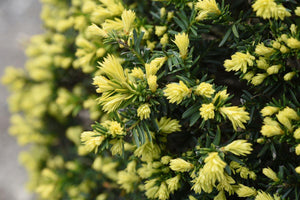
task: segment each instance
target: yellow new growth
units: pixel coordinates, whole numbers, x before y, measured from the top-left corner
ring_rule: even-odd
[[[239,197],[245,197],[256,196],[257,192],[256,191],[253,187],[251,188],[246,186],[242,184],[237,185],[240,187],[235,191]]]
[[[295,170],[299,175],[300,173],[300,166],[299,166],[295,168]]]
[[[149,106],[150,106],[150,105],[146,103],[147,104],[144,104],[140,105],[138,109],[137,108],[137,112],[138,118],[139,116],[141,120],[146,119],[148,119],[150,116],[151,110]]]
[[[275,200],[271,195],[262,191],[259,191],[255,199],[256,200]]]
[[[300,127],[295,130],[293,135],[295,139],[300,139]]]
[[[300,49],[300,41],[297,39],[292,37],[288,39],[286,43],[287,43],[287,46],[293,49]]]
[[[112,96],[111,97],[111,93],[103,93],[103,94],[98,100],[100,105],[101,104],[103,106],[103,110],[106,112],[112,112],[116,110],[121,105],[123,101],[133,96],[129,94],[120,94],[118,93]]]
[[[102,96],[98,99],[99,103],[103,106],[103,110],[107,112],[111,112],[116,110],[122,103],[122,102],[127,100],[131,98],[135,93],[134,86],[131,82],[128,77],[128,73],[125,74],[121,65],[117,58],[112,55],[108,55],[100,65],[101,72],[105,74],[108,78],[101,76],[95,76],[93,84],[98,86],[97,91],[98,93],[102,93]]]
[[[284,132],[281,128],[279,123],[276,121],[271,119],[271,118],[268,117],[264,119],[264,125],[262,127],[260,133],[261,131],[262,135],[269,137],[275,136],[276,135],[280,135],[284,134]]]
[[[122,20],[118,18],[116,18],[113,20],[109,19],[105,20],[106,21],[102,24],[102,28],[105,34],[104,36],[107,37],[108,35],[108,33],[112,32],[114,29],[114,31],[118,31],[118,32],[123,30],[124,27],[123,24]]]
[[[251,83],[256,86],[261,84],[268,75],[267,73],[259,73],[257,74],[252,78]]]
[[[136,78],[141,79],[143,79],[144,75],[144,73],[142,69],[140,68],[135,67],[135,69],[134,67],[131,71],[131,75]]]
[[[107,37],[107,33],[105,31],[95,24],[92,24],[92,25],[88,27],[86,31],[88,35],[92,36],[96,36]]]
[[[280,180],[279,179],[276,174],[272,169],[268,167],[269,168],[263,168],[263,171],[262,171],[264,175],[271,179],[272,180],[276,182]]]
[[[157,78],[156,74],[157,72],[165,62],[167,59],[167,57],[160,57],[153,59],[150,63],[146,63],[145,66],[147,82],[150,90],[153,92],[155,92],[156,91],[158,86],[157,82]]]
[[[227,117],[232,123],[234,129],[237,130],[237,126],[238,127],[245,129],[245,127],[243,123],[245,123],[250,119],[249,114],[249,113],[245,111],[245,107],[242,107],[232,106],[230,107],[223,107],[219,108],[220,113],[225,117]]]
[[[277,20],[279,17],[282,21],[286,17],[290,17],[291,15],[287,9],[281,4],[278,5],[274,0],[256,0],[256,1],[252,6],[253,10],[255,11],[257,16],[264,18],[262,19],[267,19],[274,18]]]
[[[177,131],[181,131],[181,125],[180,125],[178,120],[165,117],[162,117],[158,123],[158,127],[159,125],[160,132],[169,134],[170,133],[176,132]]]
[[[187,34],[185,33],[180,33],[176,35],[175,36],[175,40],[172,41],[175,43],[179,50],[180,54],[183,60],[184,59],[185,59],[187,55],[188,51],[189,42],[189,38]]]
[[[226,179],[224,171],[226,164],[219,156],[217,152],[213,152],[208,154],[208,157],[204,160],[205,164],[203,168],[199,170],[199,175],[194,181],[193,179],[194,184],[192,188],[196,193],[201,193],[202,189],[204,192],[211,193],[212,191],[216,181],[221,182],[222,182]]]
[[[284,78],[285,81],[290,81],[296,74],[296,72],[288,72],[290,73],[286,73],[283,78]]]
[[[205,120],[212,119],[214,119],[215,113],[214,114],[215,107],[213,103],[208,103],[210,104],[202,104],[201,108],[199,109],[201,117]]]
[[[263,44],[265,43],[261,43],[257,45],[255,49],[255,53],[261,56],[263,56],[268,57],[272,55],[275,51],[273,48],[267,47]]]
[[[128,193],[133,192],[134,188],[134,184],[138,182],[139,181],[139,177],[134,172],[130,172],[123,170],[125,171],[120,171],[118,174],[118,178],[117,182],[120,186],[122,188]]]
[[[157,192],[156,197],[157,198],[160,200],[165,200],[169,199],[169,193],[170,193],[168,189],[167,184],[164,182],[162,182]]]
[[[130,32],[133,26],[135,18],[136,18],[135,12],[134,12],[130,10],[124,10],[121,17],[122,18],[123,28],[124,31],[127,36]]]
[[[109,133],[114,137],[118,136],[119,135],[124,135],[124,132],[122,126],[121,128],[121,124],[115,121],[111,121],[110,124],[109,129]]]
[[[296,9],[294,11],[297,16],[300,16],[300,6],[296,7]]]
[[[278,112],[280,109],[279,107],[269,106],[264,107],[261,111],[262,116],[266,117],[264,116],[270,116]]]
[[[157,81],[157,76],[155,75],[151,75],[147,77],[147,81],[149,88],[153,93],[156,92],[158,86]]]
[[[252,145],[251,143],[247,143],[247,140],[236,140],[234,141],[222,148],[224,151],[228,151],[236,155],[241,156],[239,155],[246,156],[246,154],[250,154],[253,149],[252,150]]]
[[[279,111],[277,115],[276,116],[279,122],[282,124],[291,132],[293,131],[293,126],[292,128],[291,120],[299,120],[300,118],[295,110],[294,110],[291,108],[287,107],[283,109],[284,110]]]
[[[167,180],[166,179],[167,186],[168,184],[168,188],[170,192],[171,193],[172,193],[176,190],[180,188],[180,181],[179,183],[180,179],[180,175],[178,175],[176,176],[171,178]]]
[[[180,158],[175,158],[177,159],[172,159],[170,162],[170,167],[173,171],[182,172],[186,172],[192,170],[194,167],[194,165]]]
[[[146,72],[146,76],[147,78],[152,75],[156,75],[157,71],[160,69],[167,59],[167,57],[160,57],[153,59],[150,63],[146,63],[145,66]]]
[[[214,103],[218,100],[221,101],[225,101],[229,96],[228,92],[227,94],[227,89],[220,91],[216,93],[213,99],[212,103]]]
[[[271,66],[267,69],[267,71],[268,75],[277,74],[278,74],[279,70],[281,69],[282,65],[273,65]]]
[[[155,34],[159,37],[163,35],[166,31],[167,30],[167,26],[155,26]]]
[[[114,79],[119,82],[122,83],[122,82],[126,82],[126,80],[123,69],[120,63],[113,55],[109,54],[104,60],[102,63],[98,63],[100,64],[100,70],[102,71],[108,76],[112,79]]]
[[[206,19],[209,15],[217,15],[217,16],[221,14],[221,12],[215,0],[199,0],[196,4],[196,9],[200,10],[199,11],[198,16],[195,18],[198,20],[202,20]]]
[[[97,93],[102,93],[110,91],[115,89],[119,87],[119,85],[114,83],[115,82],[112,82],[103,76],[97,76],[93,78],[93,85],[95,85],[99,87],[96,90]]]
[[[232,54],[230,61],[229,59],[225,60],[224,65],[226,71],[237,71],[241,70],[244,73],[246,73],[247,69],[247,66],[253,66],[255,58],[254,56],[253,56],[248,52],[247,51],[245,55],[245,53],[237,52],[233,55]]]
[[[295,149],[295,151],[296,155],[300,155],[300,144],[298,144]]]
[[[148,141],[134,151],[134,155],[142,158],[141,159],[141,160],[146,162],[150,162],[154,159],[158,159],[160,157],[161,151],[160,147],[156,144],[152,143]]]
[[[178,85],[178,83],[172,83],[167,85],[165,90],[164,91],[164,96],[166,96],[170,103],[177,103],[177,104],[181,103],[183,99],[191,94],[191,90],[181,81],[180,80]]]
[[[98,148],[104,140],[106,138],[103,136],[97,136],[97,133],[96,133],[92,131],[86,131],[81,134],[81,139],[82,143],[84,143],[85,148],[90,152],[94,150],[95,148],[95,152],[96,152]]]
[[[194,94],[195,92],[195,94],[200,96],[204,96],[208,98],[211,98],[215,91],[213,88],[213,85],[209,83],[203,82],[199,84],[195,90]]]

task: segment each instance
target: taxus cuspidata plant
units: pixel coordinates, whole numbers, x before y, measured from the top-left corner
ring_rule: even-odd
[[[12,115],[10,133],[16,137],[21,145],[31,144],[30,150],[20,154],[20,161],[28,169],[30,180],[27,187],[36,193],[40,199],[177,199],[212,199],[216,200],[231,199],[253,199],[257,200],[300,199],[300,76],[300,4],[296,1],[275,0],[235,1],[196,0],[142,1],[100,0],[42,0],[43,7],[41,16],[44,22],[45,33],[32,38],[26,50],[28,57],[25,70],[9,67],[1,81],[13,92],[9,100]]]

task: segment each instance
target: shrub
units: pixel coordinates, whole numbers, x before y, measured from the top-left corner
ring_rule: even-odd
[[[210,0],[158,0],[154,1],[110,0],[43,0],[42,17],[46,33],[32,37],[26,51],[28,58],[25,69],[8,67],[2,81],[12,92],[9,102],[12,114],[10,133],[16,137],[21,145],[30,144],[30,150],[20,154],[20,162],[27,168],[30,179],[27,186],[42,199],[177,199],[236,199],[243,198],[261,200],[270,199],[300,199],[300,102],[300,50],[300,4],[293,0],[220,1]]]

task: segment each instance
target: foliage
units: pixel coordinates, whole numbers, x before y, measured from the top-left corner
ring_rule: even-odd
[[[2,81],[12,92],[9,102],[12,114],[10,133],[16,137],[21,145],[30,144],[30,150],[20,154],[20,161],[29,171],[28,188],[38,194],[38,199],[163,199],[257,199],[300,199],[300,72],[300,6],[297,1],[289,0],[226,1],[204,0],[137,1],[129,0],[43,0],[42,16],[46,33],[32,37],[26,51],[28,58],[25,69],[8,67]]]

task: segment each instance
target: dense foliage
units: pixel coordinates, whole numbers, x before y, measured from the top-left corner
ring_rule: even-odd
[[[111,199],[184,199],[188,200],[203,199],[253,199],[257,200],[300,199],[300,21],[300,4],[295,0],[257,0],[253,1],[237,0],[158,0],[154,1],[112,0],[41,0],[43,6],[41,17],[44,23],[45,33],[32,38],[26,50],[28,60],[24,69],[8,67],[2,81],[12,92],[9,102],[12,114],[10,133],[16,136],[20,145],[29,145],[30,150],[20,154],[20,162],[27,168],[30,178],[27,187],[38,195],[38,199],[94,199],[98,200]]]

